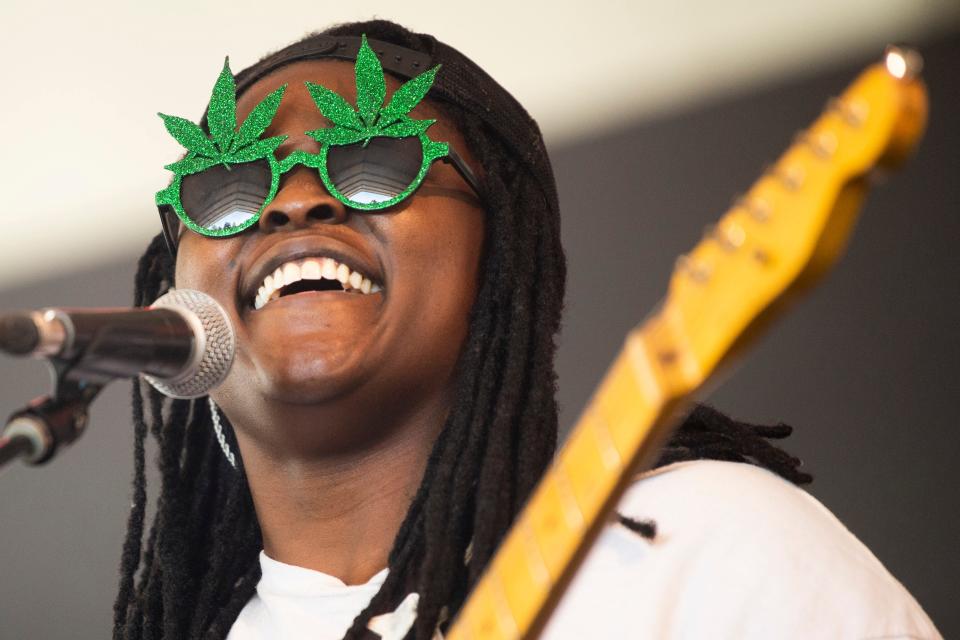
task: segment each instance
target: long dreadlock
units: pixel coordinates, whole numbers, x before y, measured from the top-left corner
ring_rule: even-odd
[[[506,92],[477,68],[467,94],[438,104],[463,134],[475,159],[485,170],[483,185],[487,234],[479,287],[457,369],[455,402],[429,458],[423,479],[389,552],[387,578],[366,609],[358,615],[344,638],[360,638],[372,616],[391,609],[411,590],[420,594],[414,638],[429,640],[438,626],[453,618],[554,454],[557,436],[554,357],[565,283],[565,266],[552,173],[535,123],[481,108],[490,95],[502,100]],[[255,589],[260,576],[258,557],[262,541],[241,459],[236,470],[227,463],[214,437],[209,406],[205,401],[170,400],[136,382],[133,389],[133,417],[135,428],[133,505],[122,555],[120,587],[115,605],[114,639],[127,640],[162,638],[223,639]],[[706,457],[756,462],[798,483],[810,479],[797,470],[798,462],[764,440],[789,434],[789,427],[757,427],[735,422],[707,408],[696,409],[665,450],[662,463]],[[140,260],[135,283],[135,305],[149,304],[174,284],[174,265],[161,236],[155,237]],[[361,35],[431,54],[442,44],[387,21],[375,21],[337,26],[326,35]],[[148,434],[158,442],[161,482],[155,516],[144,542],[147,501],[145,453]],[[237,76],[241,92],[262,69],[270,67],[270,56]],[[504,131],[519,120],[528,128],[527,142],[508,139]],[[232,428],[224,421],[227,442],[238,452]],[[653,535],[653,529],[640,522],[638,532]],[[441,97],[458,93],[439,87]],[[291,47],[309,43],[318,33]]]

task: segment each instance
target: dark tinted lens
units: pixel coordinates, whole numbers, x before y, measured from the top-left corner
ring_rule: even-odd
[[[415,137],[397,138],[378,137],[370,140],[366,146],[362,143],[330,147],[327,156],[327,169],[330,180],[339,192],[350,200],[359,204],[369,204],[382,202],[392,199],[404,191],[413,183],[420,171],[423,158],[421,140]]]
[[[268,160],[226,166],[216,165],[199,173],[186,176],[181,181],[180,198],[184,211],[193,222],[207,230],[221,230],[242,225],[257,215],[270,191],[272,174]]]

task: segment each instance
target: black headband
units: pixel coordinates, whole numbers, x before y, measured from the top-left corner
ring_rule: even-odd
[[[355,62],[361,43],[361,38],[356,36],[318,36],[313,39],[287,48],[267,58],[262,66],[257,66],[255,75],[247,78],[242,71],[238,76],[237,93],[241,93],[256,81],[280,68],[296,62],[326,58],[332,58]],[[377,54],[384,69],[402,78],[409,79],[431,67],[431,57],[427,54],[396,45],[368,38],[368,44]]]

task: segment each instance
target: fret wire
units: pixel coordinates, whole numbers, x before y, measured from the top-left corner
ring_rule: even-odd
[[[526,556],[531,575],[540,586],[554,583],[554,578],[550,573],[549,569],[543,556],[542,550],[530,524],[526,519],[522,519],[517,524],[520,528],[527,551]]]
[[[509,604],[508,598],[499,573],[495,570],[488,573],[489,581],[488,587],[492,591],[491,596],[494,605],[499,626],[504,635],[511,638],[515,638],[519,637],[519,629]]]
[[[556,464],[552,473],[560,499],[562,511],[570,529],[574,531],[579,531],[584,527],[585,521],[582,511],[579,504],[576,499],[572,484],[561,464]]]
[[[591,413],[593,428],[592,430],[597,440],[604,466],[609,470],[619,470],[623,464],[623,459],[613,440],[608,423],[599,409],[594,409]]]

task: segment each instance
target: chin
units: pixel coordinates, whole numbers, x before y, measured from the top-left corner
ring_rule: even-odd
[[[361,385],[367,376],[362,354],[353,344],[338,344],[330,340],[319,344],[302,344],[295,348],[278,348],[254,360],[255,378],[265,398],[284,402],[317,404],[334,400],[347,394]]]

